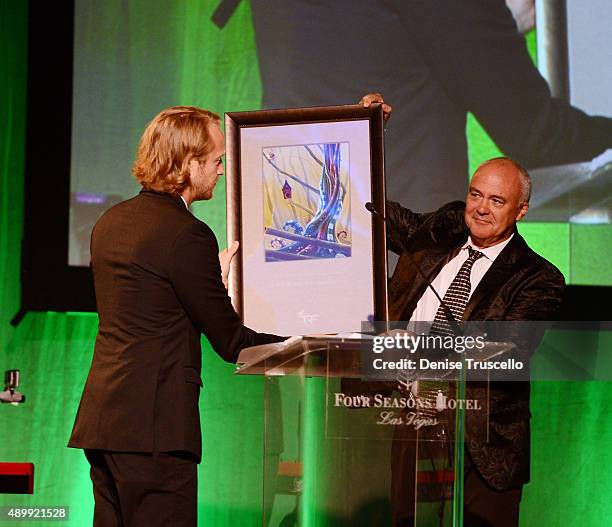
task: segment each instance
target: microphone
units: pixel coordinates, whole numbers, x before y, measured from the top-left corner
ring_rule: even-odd
[[[370,202],[366,202],[365,205],[366,210],[367,210],[372,214],[378,217],[384,221],[385,222],[387,222],[387,219],[384,214],[383,214],[376,209],[374,205]]]
[[[454,317],[451,310],[433,286],[432,282],[429,279],[422,271],[418,264],[410,253],[406,253],[410,257],[412,262],[421,278],[425,281],[440,303],[447,319],[453,329],[453,332],[457,335],[463,335],[463,332],[460,327],[458,322]],[[383,213],[379,212],[371,202],[366,202],[364,206],[371,214],[378,217],[387,223],[387,218]]]

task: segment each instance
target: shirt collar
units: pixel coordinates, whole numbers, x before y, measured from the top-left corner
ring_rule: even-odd
[[[181,199],[185,206],[188,211],[189,209],[189,207],[186,201],[183,197],[184,196],[180,196]]]
[[[467,247],[470,246],[475,249],[481,252],[488,259],[493,262],[499,255],[507,245],[513,237],[515,233],[512,233],[510,237],[503,241],[499,243],[489,247],[485,248],[478,248],[473,242],[470,235],[465,244],[461,248],[461,250],[467,250]]]

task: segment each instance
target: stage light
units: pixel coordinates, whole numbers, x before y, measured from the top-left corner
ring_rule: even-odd
[[[5,387],[4,391],[0,392],[0,402],[5,403],[9,403],[15,405],[25,402],[25,395],[15,390],[19,387],[20,373],[19,369],[5,371]]]

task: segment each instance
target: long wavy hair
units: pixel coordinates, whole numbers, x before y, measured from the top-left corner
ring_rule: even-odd
[[[218,125],[220,119],[218,115],[210,111],[190,106],[174,106],[161,111],[147,126],[141,138],[132,172],[143,188],[178,196],[189,186],[189,167],[191,159],[204,160],[213,147],[210,137],[210,125]]]

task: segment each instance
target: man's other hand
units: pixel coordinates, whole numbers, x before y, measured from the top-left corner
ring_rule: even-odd
[[[231,262],[239,247],[239,241],[234,241],[231,246],[223,250],[219,254],[219,258],[221,269],[222,281],[227,290],[228,287],[228,278],[230,267]]]
[[[377,92],[369,93],[363,96],[359,103],[360,104],[367,108],[373,103],[382,103],[382,107],[384,115],[385,122],[389,119],[393,110],[392,106],[384,102],[383,95]]]
[[[535,26],[535,5],[534,0],[506,0],[506,6],[510,9],[515,20],[520,33],[525,33],[534,28]]]

